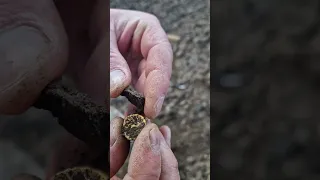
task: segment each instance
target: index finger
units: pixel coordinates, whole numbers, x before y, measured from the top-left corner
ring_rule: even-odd
[[[141,24],[141,26],[145,26],[143,33],[141,37],[141,52],[143,56],[146,60],[144,66],[146,80],[145,78],[144,88],[143,91],[146,99],[144,112],[146,116],[153,119],[158,115],[160,111],[166,94],[169,88],[172,69],[173,54],[171,45],[165,32],[156,17],[152,17],[149,24]]]

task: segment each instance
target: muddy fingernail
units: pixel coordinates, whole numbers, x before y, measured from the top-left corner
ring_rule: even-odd
[[[151,145],[150,143],[150,145],[153,152],[157,154],[160,153],[160,144],[161,136],[160,136],[161,134],[159,130],[157,129],[159,128],[153,128],[150,132],[149,136],[150,140]]]
[[[159,100],[157,100],[155,105],[154,106],[154,110],[156,114],[155,113],[156,116],[159,115],[160,112],[164,101],[164,98],[166,97],[162,96],[157,99]]]
[[[119,70],[114,70],[110,72],[110,88],[111,92],[115,91],[116,90],[123,85],[123,84],[125,80],[125,75],[123,71]]]
[[[11,68],[6,68],[2,69],[0,80],[1,86],[6,87],[10,87],[13,85],[12,82],[19,82],[18,79],[14,79],[12,78],[21,77],[29,71],[25,70],[30,67],[30,63],[36,65],[36,66],[32,68],[38,68],[43,66],[37,66],[37,62],[38,63],[42,63],[44,67],[44,65],[50,65],[44,62],[43,58],[40,58],[42,53],[47,51],[49,47],[48,39],[39,32],[34,28],[29,27],[25,26],[21,26],[16,28],[2,31],[0,34],[0,51],[1,65],[7,65]],[[12,74],[12,76],[3,76],[6,74]],[[16,70],[20,69],[20,71]],[[20,74],[13,74],[18,73]]]

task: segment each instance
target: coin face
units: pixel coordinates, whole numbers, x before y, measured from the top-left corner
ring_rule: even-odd
[[[146,125],[147,124],[146,120],[142,115],[136,114],[132,114],[128,116],[124,119],[124,120],[122,128],[122,132],[123,134],[128,140],[133,141],[134,141],[142,130]]]
[[[107,175],[100,171],[89,167],[73,167],[75,168],[70,168],[57,173],[52,179],[53,180],[105,180],[109,179]]]

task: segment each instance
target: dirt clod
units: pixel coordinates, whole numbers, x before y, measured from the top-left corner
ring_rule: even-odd
[[[69,132],[79,139],[83,141],[92,146],[106,148],[108,148],[107,142],[109,141],[109,127],[107,119],[110,117],[108,113],[106,108],[97,105],[92,101],[90,97],[84,94],[72,89],[65,86],[59,81],[55,81],[49,85],[45,88],[35,104],[34,103],[34,107],[47,110],[51,112],[54,117],[58,118],[58,122]]]
[[[138,93],[137,91],[133,89],[134,88],[130,86],[126,88],[121,94],[121,96],[125,96],[129,101],[131,103],[136,106],[137,110],[136,108],[136,113],[139,114],[143,114],[144,109],[145,99],[142,94]]]

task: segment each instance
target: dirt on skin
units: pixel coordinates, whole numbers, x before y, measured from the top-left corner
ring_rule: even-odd
[[[137,10],[151,13],[157,16],[166,32],[180,36],[180,40],[172,43],[174,54],[173,69],[170,88],[165,100],[161,113],[154,121],[159,125],[168,125],[172,131],[172,149],[178,159],[180,174],[182,180],[203,180],[210,179],[210,147],[209,143],[210,129],[210,48],[210,8],[207,0],[186,0],[182,1],[176,0],[167,0],[159,1],[153,0],[145,1],[133,0],[135,1],[115,0],[111,2],[111,7],[114,8]],[[122,113],[126,111],[126,99],[120,97],[111,101],[111,104],[119,109]],[[126,172],[126,167],[118,174],[122,175]]]
[[[180,40],[172,43],[174,54],[173,71],[170,88],[160,115],[155,121],[160,125],[164,124],[169,126],[172,130],[172,148],[178,160],[181,179],[195,180],[210,179],[210,151],[209,147],[210,123],[210,71],[209,66],[210,60],[209,56],[210,52],[210,48],[209,5],[207,0],[187,0],[183,1],[175,0],[154,1],[156,0],[142,1],[136,1],[116,0],[111,2],[111,7],[139,10],[154,14],[158,17],[164,28],[169,33],[180,36]],[[53,149],[57,144],[56,139],[66,132],[48,112],[31,108],[27,113],[17,116],[0,116],[0,146],[2,141],[8,141],[14,144],[13,148],[24,153],[28,158],[21,158],[13,151],[4,158],[0,150],[0,163],[1,179],[9,179],[13,176],[22,172],[36,175],[42,178],[45,173],[45,169]],[[124,97],[120,97],[111,103],[123,112],[127,109],[125,105],[127,101]],[[15,157],[15,161],[10,160]]]

